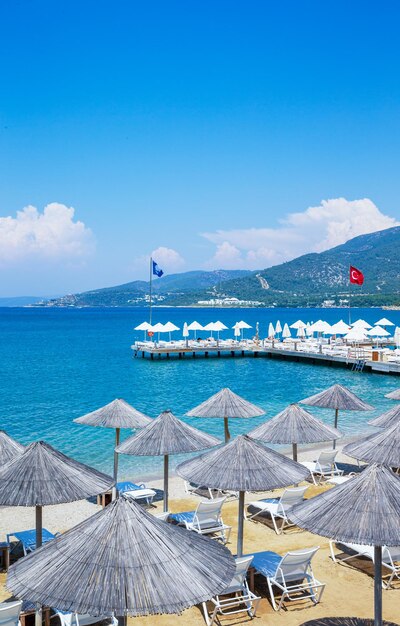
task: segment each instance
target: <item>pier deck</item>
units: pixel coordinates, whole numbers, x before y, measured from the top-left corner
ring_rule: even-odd
[[[322,352],[308,352],[285,348],[286,349],[253,345],[241,346],[204,346],[194,347],[155,346],[144,345],[139,342],[131,347],[135,357],[147,358],[151,360],[175,358],[179,359],[192,358],[246,358],[244,357],[279,359],[333,367],[340,367],[359,371],[395,375],[400,375],[400,363],[381,360],[371,360],[370,354],[364,354],[362,350],[350,351],[348,356],[333,355]]]

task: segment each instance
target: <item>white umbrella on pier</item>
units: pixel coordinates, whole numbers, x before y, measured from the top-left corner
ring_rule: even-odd
[[[345,339],[352,342],[357,343],[367,340],[368,336],[367,338],[366,330],[361,327],[353,327],[345,336],[344,334],[344,339]]]
[[[181,329],[169,321],[164,325],[164,328],[165,332],[169,332],[169,339],[171,342],[171,332],[176,331]]]
[[[188,345],[188,341],[189,333],[188,326],[187,322],[185,322],[183,328],[182,336],[186,339],[186,348]]]
[[[290,325],[290,328],[297,330],[300,328],[304,328],[308,325],[301,320],[297,320],[296,322]]]
[[[400,347],[400,327],[396,327],[394,334],[394,339],[396,346],[396,347]]]
[[[371,329],[372,327],[369,323],[362,319],[359,319],[354,322],[350,324],[353,328],[356,327],[360,327],[366,329]]]
[[[340,320],[340,321],[332,325],[331,328],[332,334],[339,335],[343,334],[343,335],[348,333],[350,331],[351,327],[342,320]]]
[[[234,326],[231,328],[235,329],[235,327],[238,327],[240,329],[241,333],[241,337],[243,340],[243,330],[252,328],[252,326],[242,320],[243,321],[236,322]]]
[[[194,335],[196,339],[196,333],[199,329],[200,331],[204,330],[204,328],[201,324],[196,321],[192,321],[188,326],[188,330],[190,331],[194,331]]]
[[[370,330],[365,333],[370,337],[375,337],[376,339],[377,346],[378,348],[379,338],[390,336],[390,333],[381,327],[380,326],[376,326]]]
[[[280,321],[278,320],[276,324],[275,331],[275,333],[279,335],[282,331],[282,327]]]
[[[217,331],[216,325],[215,322],[209,322],[208,324],[204,326],[204,330],[212,332],[211,333],[211,337],[214,336],[212,335],[213,331]]]
[[[272,323],[270,321],[268,328],[268,337],[270,338],[274,338],[275,334],[275,329]]]
[[[395,326],[395,324],[386,318],[382,318],[374,324],[376,325],[374,326],[379,326],[383,327],[390,326]]]
[[[385,337],[391,335],[388,331],[383,328],[379,326],[375,326],[370,330],[368,330],[366,334],[369,336],[374,337]]]
[[[146,331],[151,330],[151,324],[145,321],[143,322],[134,328],[134,330],[143,331],[144,331],[144,341],[146,338]]]
[[[153,333],[157,332],[158,334],[158,342],[160,339],[160,333],[168,332],[163,324],[159,322],[154,325],[153,324],[149,330],[153,332]]]
[[[291,338],[291,333],[289,327],[287,323],[285,323],[283,329],[282,333],[282,337],[285,339],[287,338]]]
[[[312,324],[309,329],[311,332],[324,333],[330,332],[331,328],[329,324],[326,322],[322,320],[318,320],[318,321]]]
[[[307,322],[306,328],[305,331],[307,336],[309,337],[313,335],[313,331],[311,330],[311,326],[310,322]]]
[[[306,326],[302,327],[301,325],[297,330],[297,337],[302,339],[303,338],[305,337],[305,330]]]
[[[233,327],[234,329],[234,335],[237,339],[238,338],[241,336],[241,330],[238,324]]]
[[[228,330],[228,327],[220,321],[218,321],[214,323],[215,329],[217,332],[217,339],[219,342],[219,335],[220,331],[227,330]]]

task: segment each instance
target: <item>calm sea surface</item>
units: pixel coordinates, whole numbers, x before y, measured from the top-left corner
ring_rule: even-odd
[[[366,420],[395,405],[383,395],[400,385],[400,379],[374,374],[358,374],[345,370],[258,358],[221,358],[150,361],[146,359],[133,359],[130,346],[135,339],[143,337],[143,333],[136,332],[132,329],[146,318],[146,311],[135,309],[56,309],[2,308],[0,312],[0,427],[24,444],[41,438],[67,454],[107,472],[111,472],[114,430],[82,426],[72,423],[72,419],[99,407],[118,397],[122,397],[149,416],[157,416],[163,409],[170,409],[180,418],[185,412],[225,386],[264,408],[270,418],[288,405],[337,382],[345,385],[376,407],[376,411],[341,414],[339,427],[347,435],[370,429]],[[315,321],[320,318],[332,323],[349,315],[345,309],[314,310],[310,309],[161,309],[154,310],[153,322],[170,320],[180,326],[195,319],[204,324],[219,319],[230,327],[241,318],[254,326],[259,321],[261,338],[266,335],[269,321],[293,324],[299,317],[305,321]],[[162,459],[157,458],[121,456],[121,476],[162,475]],[[379,309],[359,309],[352,312],[353,318],[361,317],[373,324],[384,314],[400,326],[400,311],[383,312]],[[223,438],[223,420],[214,419],[205,420],[193,418],[187,422]],[[246,420],[231,420],[231,435],[248,431],[267,418],[262,417]],[[332,412],[312,409],[313,413],[328,422],[332,421]],[[233,331],[225,331],[220,337],[233,337]],[[122,439],[130,435],[130,431],[123,431]],[[253,331],[246,331],[251,338]]]

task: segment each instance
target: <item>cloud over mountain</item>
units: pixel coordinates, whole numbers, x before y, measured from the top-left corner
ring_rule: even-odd
[[[224,268],[241,267],[251,269],[257,269],[271,266],[294,258],[308,252],[320,252],[341,244],[354,237],[399,225],[395,219],[383,214],[369,198],[350,201],[344,198],[322,200],[320,205],[308,208],[302,212],[293,212],[283,219],[277,228],[256,228],[229,230],[221,230],[201,234],[208,240],[216,244],[215,254],[207,263],[207,267]]]

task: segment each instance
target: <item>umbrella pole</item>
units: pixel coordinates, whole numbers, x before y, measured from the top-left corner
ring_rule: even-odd
[[[297,443],[293,443],[292,446],[292,451],[293,461],[296,461],[297,463],[298,458]]]
[[[230,434],[229,430],[228,419],[227,417],[224,417],[224,427],[225,439],[225,443],[229,442],[230,438]]]
[[[245,491],[240,491],[239,494],[238,517],[238,526],[237,549],[237,557],[241,557],[243,554],[243,537],[244,515]]]
[[[374,546],[374,626],[382,626],[382,559],[382,546]]]
[[[114,471],[113,476],[115,483],[117,482],[118,472],[118,451],[117,453],[115,449],[114,452]],[[120,440],[120,428],[116,428],[115,443],[115,448],[119,446]],[[114,500],[116,497],[116,486],[114,485],[112,492],[112,499]]]
[[[339,409],[337,408],[336,407],[335,412],[334,426],[337,430],[338,422],[338,413]],[[333,449],[336,449],[336,440],[333,440]]]
[[[38,505],[35,508],[35,517],[36,539],[36,548],[40,548],[42,545],[42,506]],[[42,608],[40,603],[37,602],[35,612],[35,626],[42,626]]]
[[[168,455],[164,455],[164,490],[163,507],[163,511],[166,512],[168,511],[168,483],[169,459]]]

